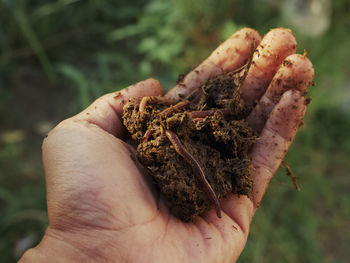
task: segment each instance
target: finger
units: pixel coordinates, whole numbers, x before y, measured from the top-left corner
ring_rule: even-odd
[[[176,101],[180,98],[179,94],[186,96],[199,87],[210,77],[221,73],[231,71],[244,65],[249,56],[251,51],[252,43],[255,43],[255,47],[258,45],[261,39],[258,32],[249,28],[243,28],[235,33],[215,50],[214,50],[210,56],[192,71],[178,84],[167,93],[165,97],[172,101]]]
[[[263,96],[247,118],[247,120],[251,127],[259,134],[263,128],[272,110],[280,98],[282,94],[288,90],[294,89],[304,93],[311,83],[314,77],[314,69],[312,64],[306,56],[297,54],[293,54],[286,58],[271,82],[267,90]]]
[[[250,153],[255,171],[253,178],[254,189],[253,194],[253,202],[255,207],[258,206],[271,180],[274,173],[275,173],[284,157],[296,134],[306,110],[306,100],[299,91],[291,90],[283,94],[280,101],[272,111],[270,116],[263,130],[259,139],[253,147]]]
[[[295,37],[290,30],[282,28],[278,28],[272,30],[266,34],[254,54],[252,64],[244,81],[241,88],[242,95],[241,95],[244,102],[249,105],[253,105],[264,93],[270,82],[283,60],[288,56],[296,52],[297,44]]]
[[[122,90],[121,91],[107,94],[99,98],[94,102],[86,109],[77,115],[72,118],[80,121],[85,121],[96,125],[109,133],[114,135],[118,137],[121,137],[124,131],[122,121],[121,119],[123,107],[128,100],[128,99],[137,97],[140,98],[145,96],[162,95],[162,89],[161,85],[158,80],[152,79],[147,79],[147,80],[139,82]]]

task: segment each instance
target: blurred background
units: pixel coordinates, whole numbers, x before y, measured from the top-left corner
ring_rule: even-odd
[[[207,57],[214,48],[237,30],[245,26],[256,28],[262,36],[272,28],[281,26],[291,28],[296,35],[300,54],[305,48],[316,70],[315,84],[310,93],[313,98],[303,126],[286,158],[297,177],[302,191],[297,192],[282,168],[277,174],[253,222],[247,245],[238,262],[348,262],[350,255],[350,158],[350,0],[344,0],[202,0],[147,0],[114,0],[0,0],[0,259],[1,263],[17,261],[25,249],[36,245],[40,240],[47,225],[44,176],[41,161],[41,143],[44,136],[60,121],[80,111],[102,94],[120,89],[151,76],[159,79],[165,88],[169,89],[175,82],[179,73],[184,73]]]

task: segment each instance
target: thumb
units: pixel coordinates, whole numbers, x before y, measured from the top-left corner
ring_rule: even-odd
[[[154,197],[148,189],[147,185],[135,163],[130,157],[130,153],[122,140],[113,136],[122,136],[124,129],[121,120],[123,106],[129,98],[161,94],[162,90],[159,82],[153,79],[150,79],[137,83],[116,93],[107,94],[98,99],[86,109],[77,115],[62,122],[50,132],[44,141],[42,146],[44,167],[47,189],[47,201],[50,226],[58,228],[84,225],[95,226],[106,226],[105,218],[120,218],[124,218],[125,222],[134,223],[129,217],[120,216],[131,213],[127,203],[132,203],[133,211],[137,211],[137,215],[142,219],[151,217],[154,213]],[[125,199],[129,202],[120,202]]]
[[[131,98],[141,98],[147,96],[162,95],[162,89],[161,85],[158,80],[150,78],[144,81],[139,82],[120,91],[107,94],[99,98],[94,102],[86,109],[72,118],[74,120],[86,122],[91,123],[96,125],[107,132],[114,135],[119,138],[122,136],[124,131],[121,119],[123,107],[127,101]]]

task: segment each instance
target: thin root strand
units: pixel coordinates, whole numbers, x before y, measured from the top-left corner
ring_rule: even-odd
[[[282,164],[286,170],[286,175],[290,177],[293,183],[293,184],[297,191],[300,191],[301,190],[297,182],[297,178],[296,177],[293,173],[289,164],[284,160],[283,159]]]

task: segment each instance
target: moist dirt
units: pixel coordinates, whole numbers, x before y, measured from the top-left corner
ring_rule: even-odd
[[[248,107],[242,106],[240,96],[240,86],[245,77],[250,65],[249,61],[245,66],[237,70],[210,78],[199,88],[175,104],[171,104],[163,97],[149,97],[141,99],[131,99],[123,108],[123,121],[132,138],[137,144],[137,159],[149,172],[172,214],[184,221],[189,221],[209,210],[215,206],[213,199],[222,199],[233,193],[250,197],[253,189],[252,174],[254,170],[248,152],[257,138],[245,119],[250,111]],[[206,180],[215,194],[211,196],[208,187],[199,179],[204,175]],[[216,207],[218,216],[220,207]]]

